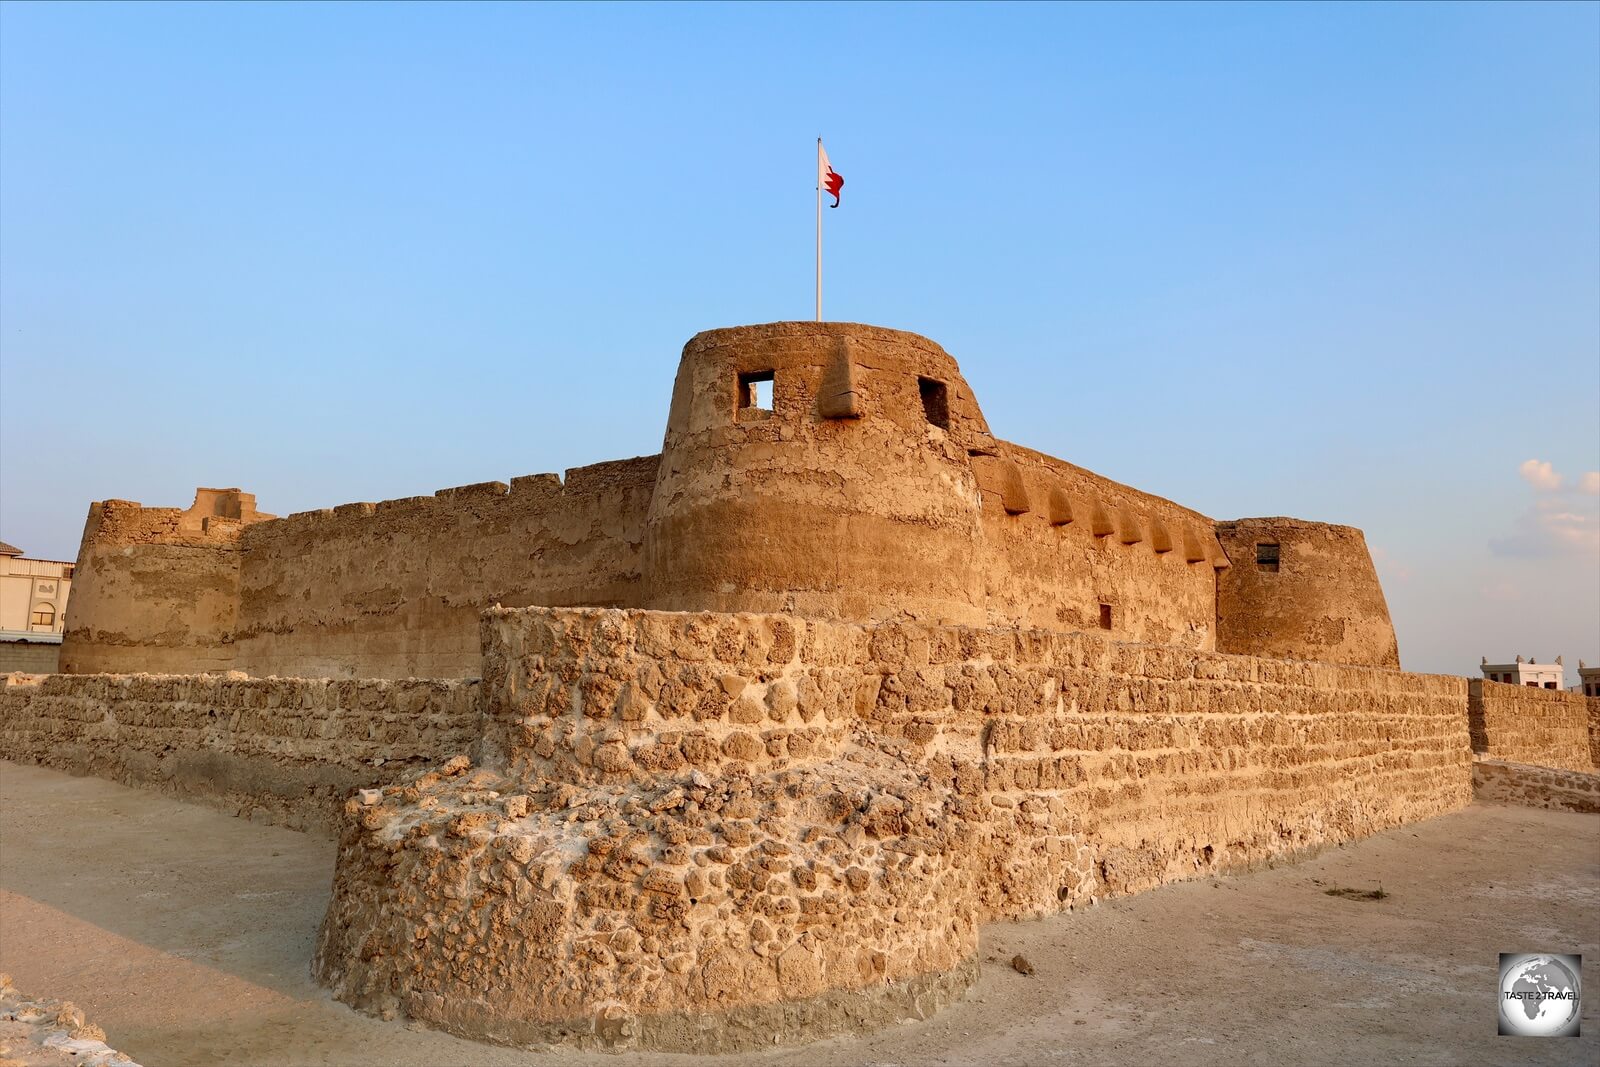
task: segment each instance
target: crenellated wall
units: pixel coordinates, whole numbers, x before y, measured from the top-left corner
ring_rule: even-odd
[[[471,677],[479,673],[478,617],[486,606],[544,604],[608,606],[638,603],[644,515],[655,480],[657,456],[573,468],[563,478],[546,474],[444,490],[432,496],[348,505],[253,526],[244,535],[233,667],[253,675],[360,677]]]

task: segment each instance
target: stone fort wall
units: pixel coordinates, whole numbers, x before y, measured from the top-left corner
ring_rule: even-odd
[[[1511,763],[1592,773],[1600,767],[1600,700],[1562,690],[1549,690],[1479,679],[1468,681],[1468,717],[1474,750],[1489,758]]]
[[[396,1009],[463,1034],[522,1044],[553,1040],[657,1048],[737,1048],[805,1038],[931,1013],[968,982],[982,922],[1037,915],[1178,880],[1268,863],[1464,806],[1476,774],[1487,797],[1516,795],[1544,772],[1484,760],[1578,767],[1600,727],[1600,699],[1369,667],[1299,662],[1116,641],[1099,634],[909,622],[852,623],[773,614],[500,607],[480,617],[481,682],[133,676],[13,676],[0,684],[0,744],[15,757],[190,794],[246,815],[342,832],[334,895],[319,941],[315,971],[343,1000],[370,1010]]]
[[[342,802],[356,789],[399,781],[471,748],[481,733],[480,685],[477,681],[409,680],[252,679],[226,675],[10,675],[0,675],[0,751],[5,757],[180,794],[240,815],[301,828],[333,828]]]
[[[245,525],[268,518],[257,513],[253,495],[239,491],[201,488],[190,508],[146,508],[133,501],[111,500],[91,504],[77,560],[73,593],[66,606],[59,669],[65,673],[186,672],[227,671],[232,665],[231,641],[239,610],[239,539]]]
[[[376,1011],[394,1008],[459,1033],[517,1043],[560,1039],[648,1047],[732,1048],[806,1037],[930,1010],[967,980],[981,922],[1045,913],[1182,879],[1260,864],[1465,806],[1472,794],[1464,679],[1360,667],[1297,663],[1109,641],[1097,635],[907,623],[848,624],[776,615],[530,609],[489,611],[484,621],[486,733],[474,767],[463,761],[348,809],[332,900],[314,969],[342,1000]]]
[[[274,520],[256,513],[250,494],[205,489],[188,512],[108,500],[91,508],[63,642],[62,670],[71,672],[242,670],[256,676],[466,677],[477,669],[477,612],[493,604],[781,612],[816,618],[1092,630],[1123,640],[1326,661],[1396,665],[1392,626],[1359,531],[1280,519],[1259,535],[1282,538],[1282,570],[1258,573],[1252,541],[1231,524],[1226,546],[1213,519],[994,436],[953,358],[916,334],[846,323],[776,323],[700,333],[684,347],[660,455],[543,475],[376,504],[360,503]],[[771,383],[771,405],[753,402],[760,383]]]
[[[479,615],[490,604],[632,605],[638,602],[644,517],[656,474],[657,456],[574,468],[563,479],[551,473],[444,490],[431,496],[349,505],[250,526],[240,538],[240,596],[231,667],[253,675],[360,677],[474,677],[480,672]]]

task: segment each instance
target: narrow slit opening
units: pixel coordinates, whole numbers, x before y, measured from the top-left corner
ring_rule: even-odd
[[[926,422],[945,430],[949,429],[948,393],[946,384],[942,381],[919,377],[918,382],[919,392]]]

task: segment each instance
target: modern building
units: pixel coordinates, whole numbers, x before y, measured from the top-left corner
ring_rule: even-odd
[[[28,558],[15,546],[0,541],[0,672],[54,673],[57,669],[64,625],[65,610],[73,575],[74,563]]]
[[[1489,664],[1484,656],[1481,661],[1481,670],[1486,680],[1556,690],[1564,689],[1564,667],[1560,655],[1551,663],[1540,664],[1519,654],[1513,663],[1499,664]]]
[[[1600,666],[1590,666],[1580,659],[1578,672],[1580,677],[1580,683],[1576,690],[1585,696],[1600,697]]]

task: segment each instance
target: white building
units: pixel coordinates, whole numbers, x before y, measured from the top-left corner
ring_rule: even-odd
[[[1580,659],[1579,668],[1580,684],[1577,689],[1582,695],[1600,698],[1600,666],[1592,667]]]
[[[74,566],[71,562],[27,558],[15,547],[0,541],[0,672],[23,671],[38,673],[55,672],[58,660],[66,607]]]
[[[1559,690],[1564,688],[1564,668],[1560,655],[1552,663],[1540,664],[1531,659],[1526,660],[1519,654],[1514,663],[1502,664],[1488,664],[1486,657],[1482,658],[1481,669],[1485,678],[1490,681]]]

